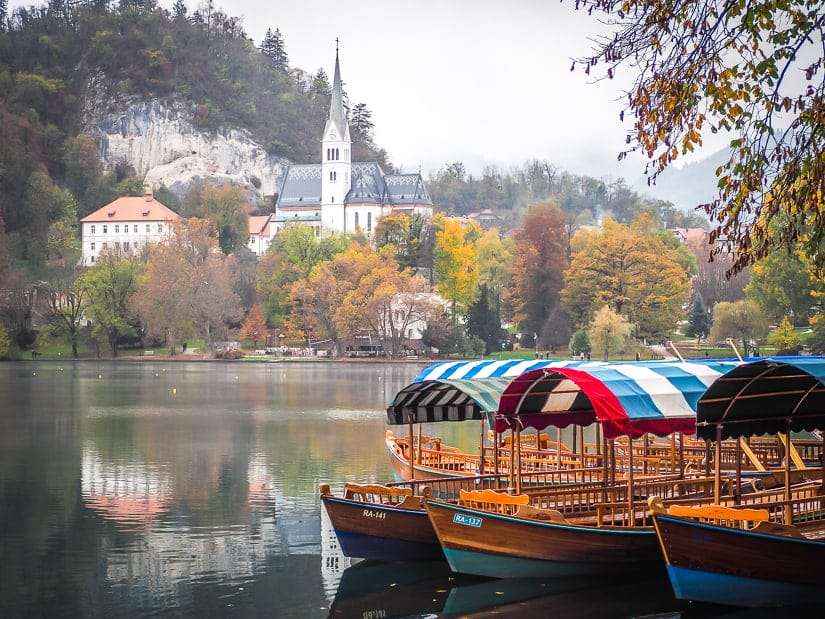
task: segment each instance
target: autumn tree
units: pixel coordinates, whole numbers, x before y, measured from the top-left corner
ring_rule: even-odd
[[[138,319],[130,307],[132,297],[136,292],[141,265],[135,256],[123,255],[113,252],[104,252],[83,275],[81,285],[89,294],[89,312],[94,321],[94,331],[106,338],[112,357],[117,355],[120,338],[137,336]]]
[[[143,275],[132,305],[143,321],[147,334],[160,337],[174,354],[177,346],[189,337],[198,336],[204,339],[208,349],[215,338],[227,336],[229,323],[241,318],[240,299],[233,291],[227,258],[219,250],[216,235],[209,221],[191,217],[186,225],[177,225],[175,233],[163,242],[151,245]]]
[[[597,310],[607,305],[617,313],[625,316],[637,327],[636,337],[658,340],[668,337],[682,316],[682,307],[687,302],[690,285],[683,254],[664,241],[661,235],[620,224],[607,217],[600,231],[581,230],[574,239],[573,258],[565,275],[565,286],[561,296],[564,306],[578,325],[588,324]]]
[[[747,297],[757,303],[768,320],[778,322],[788,315],[794,324],[806,325],[811,316],[814,303],[812,292],[817,285],[807,265],[796,253],[773,252],[754,263],[750,270],[750,280],[744,291]]]
[[[41,288],[41,294],[44,295],[47,309],[47,318],[54,334],[58,336],[64,336],[70,343],[73,358],[79,358],[78,346],[86,311],[89,305],[89,292],[85,287],[76,262],[70,263],[53,267],[48,279]]]
[[[258,262],[256,281],[257,297],[270,325],[282,325],[290,311],[290,305],[288,298],[290,287],[297,281],[308,278],[314,267],[329,260],[346,249],[349,244],[344,236],[335,234],[316,237],[311,227],[302,225],[284,227],[276,235],[266,253]]]
[[[596,311],[592,320],[587,328],[587,337],[592,346],[594,351],[603,353],[604,361],[608,361],[611,352],[615,353],[623,351],[632,332],[633,328],[626,318],[607,305],[604,305]]]
[[[436,234],[436,246],[434,254],[434,263],[436,290],[450,305],[450,313],[454,323],[475,299],[478,293],[478,265],[476,244],[482,233],[480,227],[474,223],[463,223],[456,219],[451,218],[443,220],[443,227]]]
[[[731,0],[723,4],[695,0],[672,2],[593,0],[576,4],[609,24],[611,34],[602,37],[593,55],[578,61],[588,74],[600,70],[610,78],[628,66],[635,78],[628,92],[627,107],[634,124],[628,135],[628,152],[640,151],[649,159],[646,170],[652,180],[676,159],[700,147],[707,132],[729,135],[730,159],[717,170],[719,192],[711,202],[703,206],[715,226],[710,239],[730,238],[736,255],[730,270],[735,273],[778,248],[792,248],[798,241],[819,270],[825,265],[825,210],[822,197],[825,184],[825,123],[821,112],[825,89],[822,48],[825,43],[825,9],[819,1]],[[787,216],[787,226],[772,230],[769,224],[778,216]],[[717,254],[725,250],[718,243],[711,250]]]
[[[248,218],[252,208],[246,196],[241,188],[233,185],[224,185],[219,187],[208,183],[202,183],[194,186],[190,191],[195,193],[186,198],[193,203],[190,215],[209,220],[217,231],[219,245],[224,254],[229,255],[237,249],[245,246],[249,235]]]
[[[335,319],[339,332],[350,333],[364,332],[375,333],[389,356],[396,357],[400,355],[402,343],[413,326],[423,328],[431,317],[444,309],[432,300],[427,282],[409,269],[399,271],[397,263],[393,259],[381,258],[381,264],[367,272],[358,281],[356,287],[346,293],[342,303],[336,310]]]
[[[730,339],[740,345],[742,354],[747,354],[752,347],[751,342],[757,346],[764,339],[768,332],[768,324],[758,305],[754,302],[749,300],[743,300],[732,303],[724,302],[718,303],[714,309],[713,316],[713,323],[709,337],[710,341],[715,343]]]
[[[692,249],[697,257],[697,273],[692,282],[694,292],[701,295],[707,307],[712,308],[720,301],[732,302],[743,300],[745,296],[744,290],[750,278],[750,268],[746,268],[729,277],[728,276],[733,264],[733,255],[726,253],[715,256],[712,262],[708,258],[708,248],[704,247]]]
[[[240,332],[240,337],[253,341],[253,347],[257,347],[257,342],[261,340],[266,341],[269,335],[267,324],[260,306],[255,303],[249,310],[243,322]]]
[[[376,248],[392,247],[393,253],[400,269],[424,266],[419,259],[427,229],[426,219],[420,214],[409,215],[402,212],[394,212],[380,218],[376,225],[373,238]]]
[[[774,347],[777,355],[798,355],[802,347],[802,340],[787,317],[783,317],[783,319],[774,331],[769,334],[766,339],[767,344]]]
[[[513,232],[512,297],[514,301],[514,316],[522,333],[536,333],[542,345],[566,345],[570,335],[569,321],[561,310],[559,294],[563,284],[563,273],[567,266],[567,218],[557,205],[548,202],[532,206],[524,216],[521,226]]]

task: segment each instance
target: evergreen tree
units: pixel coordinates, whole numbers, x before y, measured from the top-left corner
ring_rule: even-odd
[[[468,309],[466,328],[467,336],[475,336],[484,342],[485,347],[484,354],[488,355],[501,350],[501,344],[506,338],[506,333],[501,327],[499,303],[495,294],[489,290],[487,284],[481,284],[478,300],[471,304]]]
[[[176,0],[172,8],[172,13],[174,18],[180,17],[185,18],[187,14],[188,10],[183,0]]]
[[[697,292],[694,301],[692,311],[688,317],[688,323],[685,330],[685,335],[689,337],[695,337],[699,339],[706,337],[710,331],[711,321],[709,313],[705,305],[701,294]]]
[[[286,52],[282,34],[277,27],[274,33],[268,28],[264,38],[259,48],[262,54],[272,60],[275,69],[286,74],[289,70],[288,56]]]

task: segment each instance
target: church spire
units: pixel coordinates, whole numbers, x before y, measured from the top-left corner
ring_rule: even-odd
[[[343,100],[343,93],[342,82],[340,74],[338,51],[338,40],[336,37],[336,54],[334,74],[332,94],[329,115],[329,120],[333,122],[339,132],[339,135],[343,135],[346,125],[346,115]]]

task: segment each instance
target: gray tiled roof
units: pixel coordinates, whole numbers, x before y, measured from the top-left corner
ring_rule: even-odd
[[[433,205],[420,174],[401,174],[385,175],[377,162],[357,162],[352,164],[350,190],[345,199],[345,203],[390,204],[396,205],[411,204],[422,204]],[[322,164],[289,165],[284,175],[281,185],[278,202],[280,208],[321,205]]]
[[[320,164],[306,164],[304,165],[289,165],[283,177],[279,194],[278,205],[283,207],[292,206],[321,205],[321,175],[322,169]]]

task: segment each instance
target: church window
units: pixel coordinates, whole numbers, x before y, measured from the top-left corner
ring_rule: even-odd
[[[370,212],[368,213],[367,214],[367,230],[369,233],[372,229],[372,213]]]
[[[337,179],[337,173],[334,171],[330,171],[329,180],[335,182]]]
[[[335,202],[334,197],[333,195],[331,198],[331,203],[334,203]]]
[[[339,149],[337,148],[335,148],[335,160],[339,160],[340,159],[339,154]]]
[[[356,212],[354,215],[354,224],[356,228],[359,226],[359,213]]]

